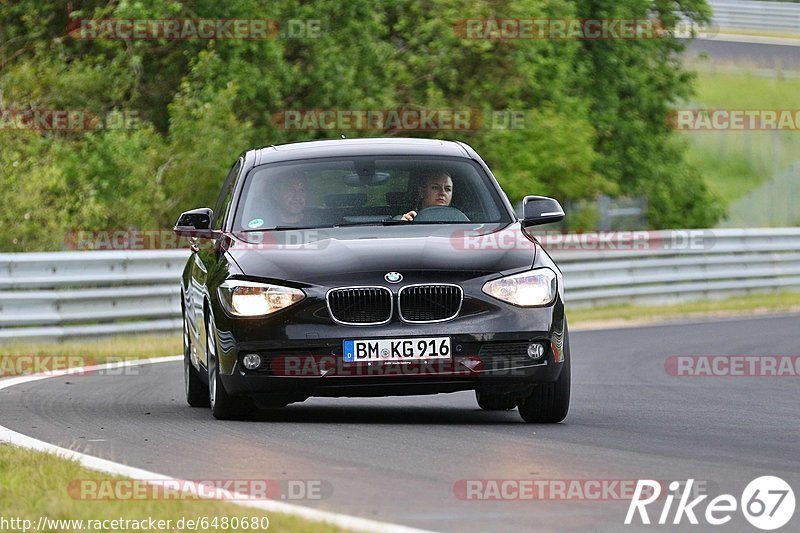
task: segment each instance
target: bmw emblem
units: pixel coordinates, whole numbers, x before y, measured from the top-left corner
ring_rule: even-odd
[[[400,273],[396,272],[388,272],[384,277],[387,282],[392,283],[396,283],[400,282],[403,278],[403,277]]]

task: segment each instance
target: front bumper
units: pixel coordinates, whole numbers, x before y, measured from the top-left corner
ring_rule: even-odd
[[[368,364],[358,363],[348,368],[349,375],[336,374],[341,365],[327,363],[332,357],[318,359],[319,364],[301,362],[296,366],[301,372],[297,375],[278,375],[267,372],[247,371],[238,362],[233,373],[221,376],[226,391],[231,395],[262,397],[266,400],[276,397],[285,397],[293,401],[301,401],[311,396],[393,396],[443,393],[475,389],[504,393],[524,392],[537,383],[552,382],[557,379],[564,363],[554,363],[552,353],[545,361],[530,364],[512,363],[499,357],[478,361],[474,358],[464,358],[468,365],[478,363],[473,369],[454,358],[451,368],[441,372],[437,365],[407,365],[376,363]],[[303,369],[335,367],[339,368],[326,374],[311,375]]]
[[[221,378],[227,392],[234,395],[290,397],[299,401],[310,396],[380,396],[434,393],[473,389],[498,389],[505,392],[528,388],[537,383],[556,382],[562,367],[565,323],[564,306],[561,292],[550,306],[539,308],[522,308],[503,303],[481,293],[483,278],[462,282],[465,294],[459,317],[445,322],[414,324],[404,323],[396,319],[380,326],[351,326],[334,323],[327,309],[322,288],[305,288],[308,299],[270,318],[245,319],[228,316],[217,302],[212,300]],[[437,337],[451,337],[452,359],[449,363],[410,365],[376,363],[343,363],[343,339],[359,339]],[[257,370],[246,370],[242,363],[242,356],[256,352],[264,362]],[[536,341],[547,347],[544,356],[535,361],[527,356],[527,345]]]
[[[518,321],[523,313],[530,327],[526,330],[490,332],[492,327],[499,327],[501,318],[477,317],[436,324],[389,324],[377,327],[365,327],[333,325],[320,328],[318,324],[311,332],[299,325],[286,324],[278,330],[286,336],[281,340],[274,329],[266,328],[255,339],[252,328],[248,328],[248,340],[238,341],[231,331],[217,330],[222,380],[226,390],[233,395],[288,397],[297,402],[310,396],[376,396],[428,394],[474,389],[514,392],[530,388],[533,384],[556,381],[562,368],[564,322],[562,305],[547,308],[513,312]],[[422,337],[447,336],[451,337],[452,357],[448,360],[413,363],[398,362],[344,363],[343,340],[357,338],[364,339]],[[242,363],[242,357],[256,352],[263,362],[257,369],[247,370]],[[540,342],[545,348],[544,356],[535,360],[527,355],[527,345]],[[329,334],[335,332],[336,336],[316,338],[320,333]],[[506,320],[506,326],[515,320]]]

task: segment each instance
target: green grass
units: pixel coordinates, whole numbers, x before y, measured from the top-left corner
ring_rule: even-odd
[[[174,526],[179,519],[195,519],[199,517],[258,518],[266,516],[269,520],[269,530],[284,532],[316,532],[329,533],[343,530],[333,526],[275,513],[269,513],[224,502],[205,500],[146,499],[128,500],[102,500],[98,501],[75,499],[70,495],[69,486],[72,480],[94,480],[121,479],[81,467],[77,462],[38,452],[27,450],[0,443],[0,516],[6,520],[15,518],[31,520],[35,527],[41,515],[52,519],[75,520],[110,520],[122,518],[131,520],[154,519],[172,520],[173,528],[157,530],[175,532],[181,531]],[[56,529],[51,528],[40,531],[46,532],[70,533],[81,530],[67,527]],[[198,531],[265,531],[262,529],[214,529],[209,527]],[[118,531],[118,529],[100,529],[94,531]],[[7,528],[3,531],[14,531]]]
[[[711,107],[754,108],[784,108],[793,109],[797,108],[800,91],[800,79],[785,77],[778,75],[771,77],[760,76],[752,73],[740,73],[720,72],[712,70],[698,72],[696,88],[696,100],[706,106]]]
[[[150,335],[133,335],[85,340],[73,340],[61,342],[14,341],[0,345],[0,377],[12,375],[27,371],[31,366],[33,360],[50,370],[62,368],[66,365],[71,366],[82,366],[124,360],[178,355],[183,353],[181,338],[180,334],[154,334]],[[59,359],[49,362],[44,358],[54,356]],[[18,359],[23,355],[24,361]]]
[[[727,205],[800,161],[800,131],[694,131],[681,133],[689,142],[688,160],[699,169],[710,189],[718,195]],[[735,73],[718,70],[719,65],[707,65],[693,64],[698,71],[696,87],[697,93],[693,101],[682,105],[694,108],[719,109],[797,109],[800,90],[800,78],[784,77],[777,73],[770,78],[752,73]]]
[[[627,322],[631,324],[650,323],[679,319],[745,315],[785,312],[800,312],[800,292],[783,291],[764,294],[757,294],[733,297],[721,300],[706,300],[669,305],[637,305],[627,304],[581,309],[567,309],[571,328],[589,327],[606,323],[623,324]]]
[[[768,180],[773,175],[773,168],[756,154],[749,154],[744,150],[736,150],[736,145],[747,144],[742,136],[737,137],[729,132],[699,132],[694,135],[705,136],[693,140],[686,159],[699,170],[710,190],[719,197],[725,206],[736,200]]]
[[[176,355],[183,353],[182,342],[180,333],[165,334],[129,335],[83,340],[71,340],[59,342],[18,341],[6,342],[0,346],[0,355],[25,355],[29,354],[42,355],[75,355],[100,358],[107,357],[130,359]]]

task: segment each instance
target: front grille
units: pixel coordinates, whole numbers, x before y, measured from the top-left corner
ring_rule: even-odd
[[[335,321],[345,324],[381,324],[389,321],[392,314],[392,295],[389,289],[382,287],[354,287],[348,288],[335,289],[328,292],[327,301],[329,312]]]
[[[448,320],[454,318],[460,310],[463,298],[463,292],[460,286],[452,285],[413,285],[402,288],[399,292],[399,311],[401,319],[407,322],[432,322]]]

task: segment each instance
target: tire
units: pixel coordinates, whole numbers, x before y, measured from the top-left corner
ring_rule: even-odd
[[[184,360],[184,374],[185,394],[187,403],[193,407],[210,407],[209,393],[207,385],[203,382],[201,376],[191,362],[191,357],[192,349],[188,325],[185,315],[183,317],[183,338]]]
[[[229,395],[225,389],[219,374],[219,367],[216,355],[216,343],[213,337],[213,322],[210,315],[206,323],[206,343],[208,367],[208,397],[212,414],[218,420],[238,420],[246,418],[254,412],[255,408],[249,398],[242,398]]]
[[[569,346],[569,337],[568,330],[565,325],[564,360],[560,375],[556,381],[552,383],[536,384],[529,396],[517,400],[519,412],[524,421],[528,423],[557,423],[563,421],[566,417],[569,409],[571,384],[571,356]]]
[[[477,390],[475,392],[477,402],[480,408],[484,410],[493,411],[511,410],[517,406],[515,397],[510,395],[498,394],[493,394],[483,393]]]

